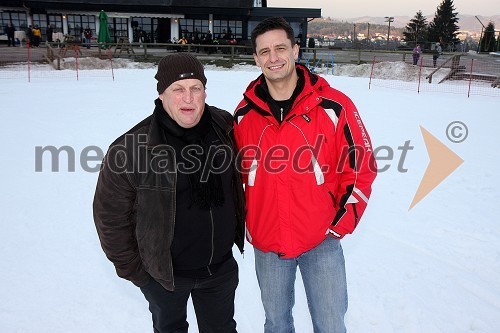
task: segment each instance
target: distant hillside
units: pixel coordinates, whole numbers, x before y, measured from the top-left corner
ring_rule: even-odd
[[[478,20],[472,15],[458,15],[459,20],[458,24],[461,30],[475,32],[480,32],[482,27]],[[478,17],[486,27],[490,21],[494,23],[497,30],[500,30],[500,15],[488,16],[478,16]]]
[[[365,16],[361,17],[358,17],[346,19],[326,18],[316,19],[309,23],[309,34],[321,34],[320,30],[324,29],[333,23],[335,23],[334,34],[344,34],[343,30],[353,32],[353,24],[360,24],[366,32],[367,28],[367,23],[370,23],[370,34],[378,32],[382,33],[387,33],[387,23],[385,17],[378,17]],[[464,15],[458,14],[459,19],[458,24],[461,31],[480,32],[482,27],[478,20],[472,15]],[[414,17],[404,16],[395,16],[394,20],[391,24],[391,34],[398,34],[409,22]],[[478,16],[485,26],[491,21],[495,24],[495,29],[500,30],[500,15],[496,15],[492,16]],[[425,15],[429,23],[434,17],[434,13]],[[359,30],[357,26],[356,31],[359,32],[363,32],[363,30]],[[392,32],[393,27],[397,29]],[[382,27],[385,26],[385,32]]]
[[[388,27],[387,23],[378,24],[371,20],[366,23],[368,21],[342,21],[334,19],[332,20],[316,19],[308,23],[308,34],[316,36],[334,35],[336,36],[341,35],[346,37],[351,35],[361,33],[367,36],[369,32],[372,37],[378,33],[383,35],[387,35]],[[403,28],[395,28],[391,23],[391,35],[396,36],[402,36]],[[353,27],[355,23],[357,27]]]

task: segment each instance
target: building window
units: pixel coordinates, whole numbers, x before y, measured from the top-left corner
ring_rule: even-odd
[[[41,39],[43,40],[47,40],[47,35],[46,30],[48,25],[47,22],[47,15],[45,14],[33,14],[33,27],[39,26],[38,27],[40,28],[42,35]]]
[[[53,27],[53,32],[59,32],[63,33],[63,26],[62,19],[62,15],[58,14],[49,14],[48,17],[48,24]]]
[[[232,38],[238,39],[242,39],[242,25],[243,27],[242,21],[228,20],[213,20],[213,33],[215,38],[222,39],[226,33],[231,35]]]
[[[96,35],[96,31],[95,16],[91,15],[67,15],[68,33],[69,35],[73,36],[78,40],[82,40],[83,31],[87,26],[91,29],[94,36]]]
[[[209,20],[195,19],[179,19],[180,37],[184,36],[189,40],[193,39],[196,31],[198,32],[198,36],[203,40],[206,34],[209,30]]]
[[[5,30],[7,24],[11,23],[15,28],[15,29],[19,31],[19,30],[26,31],[28,26],[27,23],[27,16],[25,12],[10,12],[6,11],[4,12],[0,12],[0,26],[2,30],[1,29],[2,34]]]
[[[47,35],[47,30],[50,25],[52,28],[52,32],[62,32],[63,30],[62,19],[62,15],[46,14],[33,14],[33,26],[37,26],[41,29],[42,35],[42,40],[48,40]],[[95,30],[95,25],[94,28]]]
[[[155,32],[158,26],[158,19],[154,18],[138,17],[132,17],[131,22],[133,33],[133,42],[155,43]]]
[[[113,42],[118,42],[120,38],[124,38],[127,39],[128,37],[128,19],[126,18],[112,18],[108,23],[110,34],[110,36]]]

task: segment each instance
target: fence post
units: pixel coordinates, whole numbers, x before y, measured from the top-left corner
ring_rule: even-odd
[[[471,59],[470,74],[469,80],[468,95],[468,99],[470,96],[470,92],[472,79],[472,75],[473,65],[474,59]]]
[[[27,42],[28,54],[28,82],[30,82],[30,41]]]
[[[420,67],[419,71],[418,84],[418,94],[420,91],[421,77],[422,71],[423,61],[423,57],[421,57],[420,60]]]
[[[376,57],[374,55],[373,59],[371,71],[370,76],[369,85],[369,89],[371,88],[371,84],[373,72],[374,68],[375,60]]]
[[[75,54],[76,66],[76,74],[77,82],[79,78],[78,73],[78,52],[76,44],[75,46],[74,44],[73,49]]]
[[[109,56],[111,68],[112,76],[113,82],[114,80],[114,71],[113,66],[112,55],[109,48],[107,48],[107,52]]]

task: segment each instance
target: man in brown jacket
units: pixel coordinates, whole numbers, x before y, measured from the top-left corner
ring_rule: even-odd
[[[232,121],[232,117],[229,113],[206,104],[206,79],[202,64],[191,54],[179,53],[166,56],[160,61],[156,75],[158,95],[153,113],[115,141],[110,147],[103,162],[94,199],[94,219],[103,250],[116,269],[118,275],[132,282],[140,288],[149,303],[155,332],[188,332],[186,309],[188,298],[192,297],[200,332],[236,333],[236,323],[233,318],[235,290],[238,283],[238,267],[232,253],[233,243],[243,252],[244,234],[244,195],[240,176],[236,168]]]

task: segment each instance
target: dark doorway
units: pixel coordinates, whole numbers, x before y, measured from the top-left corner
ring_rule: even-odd
[[[169,18],[159,18],[158,20],[158,24],[156,30],[156,41],[159,43],[165,43],[170,42],[171,36],[171,27],[170,25],[171,23]]]

